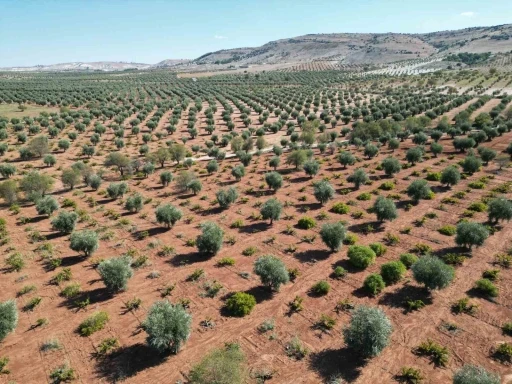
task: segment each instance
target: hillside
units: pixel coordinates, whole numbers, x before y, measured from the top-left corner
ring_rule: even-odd
[[[103,71],[119,71],[131,69],[147,69],[151,67],[150,64],[127,62],[98,61],[100,62],[78,62],[60,63],[48,65],[36,65],[28,67],[16,67],[2,68],[2,70],[13,71],[28,71],[32,72],[39,71],[87,71],[85,70],[92,71],[98,70]]]
[[[374,34],[347,33],[325,34],[314,34],[279,40],[270,42],[260,47],[222,50],[205,54],[193,61],[198,64],[235,64],[239,65],[256,64],[274,64],[286,62],[304,62],[324,60],[335,60],[347,64],[361,64],[366,63],[379,64],[411,59],[423,58],[439,53],[464,52],[476,53],[487,52],[506,52],[512,50],[512,24],[499,26],[470,28],[452,31],[444,31],[425,34],[398,34],[394,33]]]

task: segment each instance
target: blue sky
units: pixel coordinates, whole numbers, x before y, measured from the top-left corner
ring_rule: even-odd
[[[205,53],[220,49],[260,45],[272,40],[311,33],[354,32],[388,32],[417,33],[476,26],[512,23],[512,10],[510,0],[425,0],[321,0],[317,1],[293,0],[166,0],[4,0],[0,0],[0,67],[58,63],[74,61],[128,61],[150,63],[173,58],[195,58]]]

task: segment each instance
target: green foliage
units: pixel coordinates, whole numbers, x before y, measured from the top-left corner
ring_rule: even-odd
[[[350,182],[354,183],[355,189],[359,189],[361,185],[365,183],[369,180],[368,176],[364,170],[365,169],[359,168],[354,171],[354,173],[347,178],[347,181]]]
[[[454,271],[453,267],[447,265],[440,259],[436,257],[427,255],[422,257],[411,266],[414,278],[418,283],[423,284],[430,290],[447,288],[446,287],[450,284],[454,277]]]
[[[70,365],[66,364],[65,364],[58,367],[51,371],[49,376],[52,381],[52,384],[57,384],[65,382],[69,382],[75,379],[76,375],[74,369],[68,366]]]
[[[373,206],[373,211],[376,215],[378,220],[382,222],[387,220],[388,221],[392,221],[398,217],[396,206],[393,200],[386,198],[382,196],[378,196]]]
[[[455,235],[456,231],[456,227],[452,225],[444,225],[438,229],[438,232],[442,234],[447,236],[451,236]]]
[[[429,339],[425,342],[423,342],[417,347],[416,351],[418,354],[428,356],[436,366],[441,366],[443,367],[447,365],[449,356],[449,353],[446,347],[444,347],[437,343]]]
[[[104,328],[109,319],[108,313],[101,311],[102,312],[97,312],[92,315],[83,321],[78,327],[78,331],[81,336],[89,336],[98,331]]]
[[[18,323],[18,312],[15,300],[9,300],[4,302],[0,302],[0,341],[3,341],[9,333],[13,332],[16,328]]]
[[[365,278],[363,285],[364,289],[370,294],[374,296],[378,295],[385,287],[385,283],[382,276],[380,274],[374,273],[369,275]]]
[[[190,372],[189,377],[191,384],[243,384],[247,382],[247,372],[245,366],[245,356],[240,348],[238,344],[227,344],[222,348],[215,349],[209,353],[197,364],[193,366]]]
[[[392,332],[392,326],[390,321],[381,309],[369,307],[360,306],[353,311],[349,326],[343,330],[344,339],[347,346],[351,348],[364,357],[369,358],[379,355],[385,347],[389,344],[389,340]]]
[[[270,189],[276,191],[282,187],[282,177],[279,173],[275,172],[269,172],[265,174],[265,181]]]
[[[277,199],[273,198],[268,200],[261,206],[260,211],[262,218],[266,220],[270,220],[270,224],[272,224],[274,220],[279,220],[281,215],[282,209],[282,205]]]
[[[133,276],[133,271],[131,267],[132,260],[131,257],[126,256],[122,256],[117,258],[112,258],[101,262],[98,267],[98,272],[104,283],[110,291],[117,292],[126,289],[128,280]]]
[[[474,156],[472,155],[468,155],[464,160],[462,164],[463,171],[468,174],[472,174],[478,171],[480,168],[482,164],[480,160]]]
[[[510,221],[512,218],[512,202],[505,198],[501,197],[500,198],[496,198],[489,201],[488,206],[488,213],[489,221],[494,222],[498,222],[502,220]]]
[[[453,377],[453,384],[501,384],[501,379],[499,375],[488,371],[482,367],[471,365],[465,365],[455,373]]]
[[[376,255],[374,251],[369,247],[361,245],[353,245],[349,247],[348,253],[348,257],[350,261],[354,266],[358,268],[365,269],[375,261]]]
[[[323,180],[314,184],[314,195],[317,201],[318,201],[323,205],[333,198],[334,196],[335,191],[331,184],[327,181]]]
[[[130,212],[137,212],[141,211],[144,205],[143,198],[141,194],[137,193],[135,194],[130,196],[126,199],[125,204],[125,209]]]
[[[393,261],[385,263],[381,266],[381,273],[382,277],[387,285],[395,284],[402,278],[405,273],[407,269],[405,265],[400,261]]]
[[[332,206],[331,211],[338,214],[345,214],[349,212],[349,206],[342,202],[337,202]]]
[[[381,165],[384,170],[384,171],[387,176],[391,176],[401,171],[401,165],[397,158],[392,157],[388,157],[382,161]]]
[[[313,228],[316,226],[316,222],[313,218],[306,216],[305,216],[300,219],[299,218],[298,224],[297,224],[300,229],[305,229],[305,230]]]
[[[254,273],[260,277],[262,284],[269,287],[274,290],[278,291],[282,284],[286,284],[289,280],[289,274],[287,269],[283,262],[278,258],[272,255],[266,255],[260,257],[255,261],[254,266]]]
[[[479,223],[466,221],[462,221],[457,225],[455,242],[460,246],[466,247],[470,249],[474,246],[481,246],[489,236],[489,232],[486,227]]]
[[[72,233],[75,228],[76,223],[78,219],[78,215],[74,212],[62,211],[51,221],[52,228],[62,233]]]
[[[492,281],[486,278],[483,278],[476,281],[475,286],[475,290],[476,290],[482,294],[489,297],[497,297],[498,295],[498,288],[494,285]]]
[[[175,207],[170,204],[165,204],[157,207],[155,213],[157,222],[161,224],[166,224],[167,228],[171,228],[174,224],[182,218],[182,211]]]
[[[248,294],[243,292],[236,292],[226,300],[226,309],[231,315],[239,317],[243,317],[249,314],[252,310],[256,304],[256,301],[253,295]]]
[[[221,190],[217,191],[216,195],[217,201],[219,204],[221,208],[225,209],[227,208],[236,201],[238,197],[238,193],[236,188],[232,187],[229,188],[224,190]]]
[[[50,216],[52,213],[59,209],[59,205],[55,198],[51,196],[46,196],[39,199],[36,203],[36,209],[39,215],[46,215]]]
[[[187,341],[190,335],[192,316],[186,312],[184,308],[180,304],[173,305],[168,300],[155,302],[149,310],[147,317],[143,324],[143,328],[148,335],[147,340],[149,346],[160,352],[169,352],[173,354],[178,353],[183,343]]]
[[[322,296],[327,294],[330,290],[330,286],[328,282],[324,280],[321,280],[314,284],[311,288],[311,292],[316,295]]]
[[[377,257],[379,257],[383,255],[387,252],[387,248],[384,244],[377,242],[373,243],[372,242],[369,246],[374,252]]]
[[[340,249],[346,234],[345,228],[342,224],[338,222],[339,223],[327,223],[323,225],[319,233],[323,242],[332,252],[336,252]]]
[[[223,239],[224,233],[222,229],[214,222],[206,222],[201,225],[201,229],[202,233],[196,237],[196,245],[200,253],[211,255],[216,255],[220,250],[222,246]]]
[[[96,232],[87,230],[82,230],[84,231],[73,232],[70,237],[70,248],[77,252],[81,252],[87,257],[91,256],[98,248],[99,246],[98,236]]]
[[[426,180],[419,179],[414,181],[408,186],[407,191],[408,196],[415,202],[417,203],[419,200],[428,198],[431,192],[430,188]]]

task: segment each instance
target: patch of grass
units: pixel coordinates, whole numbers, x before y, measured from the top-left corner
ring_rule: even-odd
[[[444,225],[438,229],[438,232],[442,234],[447,236],[451,236],[455,235],[456,231],[456,227],[452,225]]]
[[[109,319],[108,313],[101,311],[102,312],[97,312],[89,317],[80,324],[78,328],[78,331],[81,336],[89,336],[98,331],[104,328]]]
[[[426,341],[421,343],[416,349],[416,353],[420,355],[428,356],[435,365],[444,367],[447,365],[449,357],[449,353],[446,347],[444,347],[430,339]]]

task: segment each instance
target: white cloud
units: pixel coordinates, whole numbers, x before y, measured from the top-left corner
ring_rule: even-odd
[[[464,17],[472,18],[472,17],[476,16],[476,13],[471,11],[467,11],[469,12],[462,12],[460,15]]]
[[[218,35],[214,35],[214,38],[217,39],[227,39],[227,38],[226,36]]]

